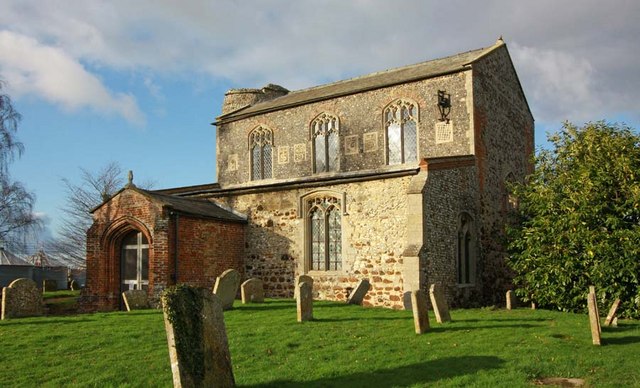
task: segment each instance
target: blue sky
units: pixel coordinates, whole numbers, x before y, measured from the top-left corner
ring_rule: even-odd
[[[0,76],[23,117],[18,134],[27,151],[11,168],[12,175],[37,195],[36,211],[48,220],[48,228],[55,233],[65,197],[62,177],[77,182],[81,167],[93,172],[113,160],[134,172],[137,181],[154,180],[156,189],[215,182],[215,127],[209,125],[219,113],[224,92],[230,88],[259,87],[272,82],[293,90],[492,45],[501,34],[508,46],[536,120],[536,144],[545,145],[545,133],[559,128],[565,119],[579,124],[592,120],[621,121],[640,129],[640,26],[640,4],[636,1],[538,1],[534,2],[488,1],[478,2],[417,0],[383,1],[301,0],[229,1],[59,1],[3,0],[0,4]]]

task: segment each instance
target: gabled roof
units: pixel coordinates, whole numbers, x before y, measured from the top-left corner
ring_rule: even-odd
[[[218,117],[214,125],[237,120],[258,114],[337,97],[404,83],[426,79],[462,71],[470,69],[469,65],[505,44],[500,38],[494,46],[479,49],[403,67],[392,69],[342,81],[291,92],[286,95],[227,113]]]
[[[246,218],[227,210],[216,204],[207,200],[178,197],[173,195],[169,195],[147,190],[140,189],[133,185],[127,185],[107,200],[90,211],[93,213],[110,201],[116,196],[127,190],[132,190],[156,202],[181,214],[209,218],[225,221],[247,223]]]
[[[213,202],[207,200],[179,197],[171,195],[162,194],[155,192],[145,191],[146,195],[162,203],[166,206],[180,213],[189,215],[200,216],[222,220],[236,222],[248,222],[245,218],[221,207]]]
[[[0,248],[0,265],[10,265],[27,266],[31,266],[31,264],[12,253],[1,247]]]

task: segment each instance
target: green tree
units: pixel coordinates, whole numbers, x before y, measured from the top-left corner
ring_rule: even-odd
[[[535,171],[528,179],[527,184],[513,186],[513,191],[519,202],[518,221],[508,231],[510,256],[508,262],[515,273],[514,282],[519,288],[517,293],[525,300],[533,300],[540,305],[568,311],[585,311],[588,286],[595,285],[601,311],[605,311],[615,298],[621,298],[622,315],[630,317],[640,318],[640,138],[632,128],[595,121],[580,128],[566,122],[561,131],[548,138],[554,148],[540,151],[535,161]]]

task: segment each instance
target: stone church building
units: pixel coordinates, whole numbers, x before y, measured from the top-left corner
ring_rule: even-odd
[[[402,309],[408,292],[435,283],[442,284],[450,304],[457,306],[497,303],[509,285],[509,273],[504,264],[503,230],[511,203],[506,186],[509,181],[522,181],[532,168],[534,121],[505,43],[500,39],[493,46],[434,60],[297,91],[270,84],[260,89],[233,89],[226,92],[221,114],[213,123],[217,128],[217,183],[152,191],[138,189],[132,182],[93,211],[94,223],[87,235],[87,284],[82,300],[85,310],[109,310],[121,307],[120,293],[127,289],[146,289],[155,302],[164,288],[180,282],[210,288],[225,269],[236,268],[244,278],[262,278],[267,297],[292,297],[295,276],[307,274],[314,278],[314,293],[317,299],[344,300],[360,279],[367,278],[372,285],[364,304]]]

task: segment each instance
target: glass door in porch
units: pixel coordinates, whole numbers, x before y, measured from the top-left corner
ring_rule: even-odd
[[[149,266],[149,246],[148,241],[142,233],[138,232],[132,232],[123,238],[121,257],[121,266],[122,276],[121,287],[122,291],[133,290],[147,290],[149,282],[148,278]]]

